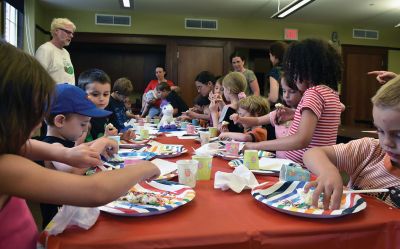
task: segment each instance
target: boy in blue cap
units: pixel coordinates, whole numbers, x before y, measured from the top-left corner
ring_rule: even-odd
[[[104,117],[110,115],[111,112],[97,108],[96,105],[89,100],[87,94],[81,89],[75,86],[68,84],[60,84],[56,86],[55,95],[51,106],[49,115],[45,119],[47,126],[47,133],[42,141],[52,144],[56,143],[69,148],[74,147],[76,142],[81,136],[87,132],[91,117]],[[78,174],[84,174],[88,168],[77,168],[57,162],[44,161],[42,165],[48,168]],[[43,228],[48,224],[58,211],[58,205],[40,203],[43,220]]]

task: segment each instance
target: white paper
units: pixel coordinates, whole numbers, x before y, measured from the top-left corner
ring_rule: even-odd
[[[160,169],[161,173],[160,175],[166,175],[171,173],[177,170],[177,164],[172,162],[167,161],[162,159],[155,159],[151,161],[153,163]]]
[[[295,163],[293,161],[288,159],[273,158],[269,158],[261,157],[259,161],[259,168],[262,170],[267,170],[280,171],[283,164]]]

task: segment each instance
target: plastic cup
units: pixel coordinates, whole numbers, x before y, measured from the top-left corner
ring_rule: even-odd
[[[120,136],[108,136],[109,139],[115,140],[118,144],[119,147],[120,143]]]
[[[154,125],[155,124],[159,124],[160,120],[159,118],[153,118]]]
[[[217,137],[218,135],[218,129],[215,127],[209,127],[208,130],[209,128],[210,138]]]
[[[195,129],[194,125],[188,124],[187,124],[186,128],[187,134],[195,134]]]
[[[199,126],[199,120],[197,119],[193,119],[192,121],[192,125],[197,126]]]
[[[239,147],[240,143],[236,142],[228,142],[228,144],[227,142],[225,146],[226,152],[227,154],[237,156],[239,153]]]
[[[148,139],[149,137],[149,130],[145,128],[141,128],[143,129],[140,129],[140,135],[141,139]]]
[[[196,187],[196,177],[198,169],[198,161],[192,160],[179,160],[175,163],[177,163],[178,173],[178,177],[179,183],[186,185],[192,188]]]
[[[199,132],[201,145],[202,145],[206,144],[210,142],[210,133],[208,132]]]
[[[191,159],[198,161],[198,165],[197,180],[209,180],[211,179],[211,175],[212,161],[213,157],[212,156],[202,155],[195,155],[191,157],[193,158]]]
[[[258,170],[259,168],[259,164],[258,151],[256,150],[245,150],[244,153],[244,157],[243,161],[245,166],[250,169],[253,169]]]

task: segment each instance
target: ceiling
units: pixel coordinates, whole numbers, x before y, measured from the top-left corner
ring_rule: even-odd
[[[133,12],[149,14],[155,16],[160,13],[183,15],[190,17],[222,18],[253,19],[267,19],[278,10],[278,0],[131,0],[134,4],[134,8],[128,10],[120,8],[120,0],[39,0],[39,2],[53,7],[71,10],[79,10],[105,12],[112,15],[112,12],[125,13]],[[400,22],[400,0],[316,0],[308,5],[285,19],[290,22],[314,23],[336,25],[357,25],[362,28],[375,27],[382,27],[391,28]],[[281,9],[293,0],[280,0]]]

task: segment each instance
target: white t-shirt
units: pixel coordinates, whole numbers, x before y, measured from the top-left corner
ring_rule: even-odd
[[[75,81],[74,69],[68,52],[65,48],[60,49],[50,42],[46,42],[39,47],[36,52],[35,57],[42,65],[54,80],[58,83],[68,83],[74,85]]]

